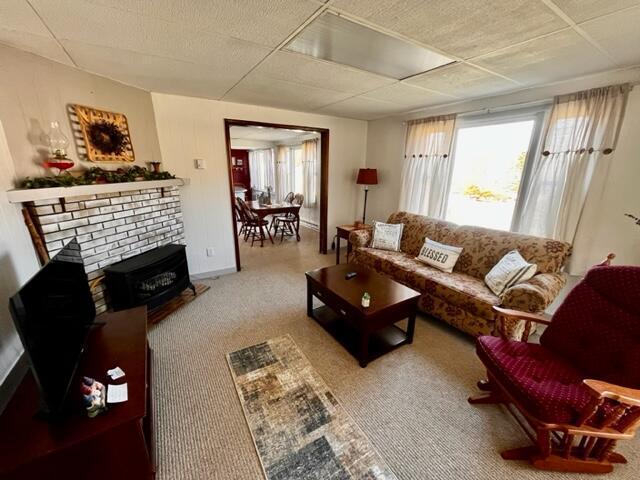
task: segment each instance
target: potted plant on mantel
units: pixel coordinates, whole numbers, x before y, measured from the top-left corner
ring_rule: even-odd
[[[139,181],[164,180],[177,178],[175,176],[165,171],[151,171],[143,167],[138,166],[134,166],[129,168],[119,168],[113,171],[95,167],[86,170],[77,176],[69,175],[63,175],[32,178],[28,177],[24,179],[20,185],[21,188],[30,189],[44,188],[67,187],[83,185],[99,184],[120,183]]]

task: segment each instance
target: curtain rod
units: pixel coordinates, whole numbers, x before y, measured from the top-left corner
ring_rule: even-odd
[[[501,106],[480,108],[482,109],[469,110],[460,112],[452,112],[459,116],[464,116],[485,113],[487,114],[510,110],[518,108],[524,108],[528,106],[534,107],[535,106],[547,104],[553,102],[553,97],[548,97],[540,100],[521,102]],[[632,91],[635,86],[640,84],[640,79],[639,81],[629,82],[630,87],[629,91]],[[405,125],[411,120],[404,120],[401,124]],[[441,114],[430,115],[430,116],[447,115],[443,113]],[[411,119],[412,120],[419,120],[420,118]],[[428,116],[421,118],[429,118]],[[473,99],[468,100],[473,102]],[[420,113],[419,111],[414,113]]]
[[[463,116],[471,116],[475,114],[480,114],[484,113],[487,114],[516,109],[548,104],[552,103],[553,98],[546,98],[541,100],[522,102],[507,105],[492,107],[488,107],[477,109],[458,112],[454,112],[458,117]],[[405,125],[411,120],[404,120],[401,124]],[[422,118],[429,118],[431,115]],[[440,114],[436,114],[432,116],[437,116]],[[447,115],[446,113],[441,115]]]

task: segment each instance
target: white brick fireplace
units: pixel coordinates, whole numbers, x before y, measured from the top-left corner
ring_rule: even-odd
[[[80,251],[90,283],[93,287],[93,295],[98,314],[108,309],[104,284],[94,281],[103,275],[103,267],[169,243],[184,244],[184,232],[180,202],[179,186],[186,184],[183,179],[168,180],[28,190],[16,190],[8,192],[8,199],[14,203],[22,203],[27,209],[50,257],[54,256],[65,244],[75,237],[80,245]]]

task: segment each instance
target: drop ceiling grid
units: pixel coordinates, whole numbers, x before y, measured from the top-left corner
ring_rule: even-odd
[[[207,32],[260,44],[275,49],[284,38],[307,20],[324,3],[317,0],[300,0],[296,1],[286,0],[191,0],[186,1],[167,0],[80,0],[87,3],[154,19],[199,31]],[[77,0],[65,0],[77,3]],[[49,2],[52,0],[35,0]]]
[[[613,13],[589,20],[581,24],[581,27],[600,43],[605,48],[612,53],[615,59],[620,63],[627,64],[640,65],[640,14],[640,1],[638,5]]]
[[[332,3],[326,3],[303,25],[297,31],[284,41],[231,88],[223,95],[222,99],[233,101],[235,97],[233,89],[242,88],[242,83],[248,81],[252,75],[256,75],[261,69],[279,51],[286,46],[289,41],[310,22],[327,11],[340,14],[350,19],[375,30],[432,50],[451,57],[455,60],[505,80],[517,85],[521,83],[492,71],[483,66],[472,64],[465,60],[433,47],[403,36],[395,32],[391,32],[377,25],[372,24],[363,19],[348,14],[333,7]],[[394,107],[391,113],[402,113],[397,110],[401,107],[413,109],[419,105],[409,107],[398,103],[367,97],[368,94],[382,87],[378,86],[358,93],[341,100],[328,102],[324,105],[314,109],[314,111],[321,111],[336,105],[344,104],[357,98],[362,102],[383,102]],[[416,85],[411,85],[415,88],[425,89],[425,93],[437,94],[449,98],[459,98],[453,95]],[[370,72],[365,72],[354,67],[342,66],[349,69],[372,75]],[[401,82],[395,80],[391,85],[397,84]],[[323,61],[310,57],[317,62]],[[323,62],[329,65],[333,62]],[[302,82],[300,85],[309,86]],[[419,106],[426,106],[425,103]],[[289,77],[288,81],[292,81]]]
[[[224,100],[226,96],[258,67],[278,51],[285,47],[284,46],[317,17],[324,13],[329,5],[334,0],[327,0],[329,1],[322,5],[300,25],[285,38],[266,56],[257,64],[243,75],[234,85],[225,92],[219,100]]]
[[[548,8],[549,12],[563,22],[558,28],[517,42],[512,42],[507,45],[489,51],[483,54],[465,58],[453,52],[402,34],[375,23],[368,19],[357,15],[339,6],[354,0],[336,0],[337,5],[331,6],[329,10],[342,15],[352,20],[391,36],[405,40],[450,57],[456,61],[482,70],[488,73],[512,82],[517,85],[522,85],[522,82],[518,80],[486,66],[476,60],[492,53],[509,49],[515,46],[526,45],[564,30],[572,29],[586,40],[598,51],[612,58],[614,57],[588,34],[556,5],[550,0],[538,0]],[[364,9],[368,9],[370,0],[355,0],[355,3],[362,3]],[[617,0],[617,2],[636,3],[640,3],[640,0]],[[396,2],[391,5],[394,6],[398,3],[424,3],[417,1]],[[613,13],[607,9],[607,14]],[[504,0],[510,2],[512,0]],[[465,0],[466,3],[471,3]]]
[[[244,64],[238,61],[231,65],[220,67],[200,65],[200,64],[122,50],[76,42],[64,41],[65,46],[84,70],[146,90],[188,96],[197,96],[216,99],[221,97],[224,93],[251,64]],[[119,72],[115,76],[112,72]]]
[[[38,54],[68,65],[75,65],[34,9],[24,0],[2,0],[0,4],[0,43],[17,48],[27,46]]]
[[[604,55],[599,51],[589,52],[587,40],[572,29],[567,29],[528,43],[494,52],[477,59],[479,63],[492,70],[500,72],[518,80],[523,84],[529,86],[567,79],[567,76],[575,77],[584,75],[594,71],[600,71],[615,68],[608,55]]]
[[[268,53],[271,49],[260,44],[204,31],[190,29],[186,26],[168,22],[117,9],[71,0],[58,0],[54,3],[47,0],[30,0],[57,39],[62,42],[68,41],[129,51],[141,54],[149,55],[200,64],[217,66],[217,62],[210,53],[226,54],[226,50],[234,50],[234,58],[245,53],[250,56],[255,52]],[[61,5],[74,10],[73,16],[69,17],[68,13]]]
[[[537,0],[535,6],[531,0],[488,0],[480,4],[466,0],[396,0],[387,2],[367,0],[271,0],[267,2],[260,0],[190,0],[189,8],[177,6],[175,1],[101,0],[2,0],[0,7],[0,43],[7,43],[68,64],[62,51],[68,49],[70,59],[84,69],[152,91],[169,91],[233,101],[241,96],[265,105],[258,88],[274,75],[279,85],[268,90],[276,96],[284,92],[284,85],[309,91],[312,99],[294,93],[286,102],[272,97],[271,102],[301,111],[338,110],[342,102],[350,114],[360,105],[363,113],[397,108],[414,110],[419,105],[441,96],[446,99],[487,95],[530,85],[529,77],[519,71],[511,72],[494,59],[539,45],[562,31],[573,31],[587,42],[585,48],[591,48],[595,55],[609,55],[617,66],[637,60],[632,51],[620,53],[620,46],[639,37],[623,12],[635,13],[640,0]],[[452,73],[445,67],[398,82],[354,68],[311,58],[299,74],[283,79],[270,70],[282,55],[284,46],[308,24],[326,11],[336,13],[381,32],[451,57],[459,63],[452,66],[460,72],[466,67],[467,77],[485,79],[466,91],[452,91],[444,80]],[[479,5],[494,7],[487,25],[495,30],[497,25],[507,22],[496,41],[486,42],[494,33],[478,37],[479,44],[490,43],[489,47],[464,47],[465,38],[453,38],[461,23],[475,22],[475,29],[466,29],[464,37],[486,28]],[[452,38],[452,52],[432,45],[419,35],[438,14],[447,21],[437,25],[434,39],[443,32]],[[11,30],[2,9],[12,8],[23,31],[18,35]],[[52,38],[47,38],[29,13],[22,21],[19,15],[31,6]],[[399,17],[399,31],[388,29],[386,21],[376,23],[376,15],[384,19],[390,13]],[[507,19],[528,19],[526,33],[515,32]],[[425,4],[429,5],[428,16],[421,17],[416,9]],[[482,91],[483,81],[494,77],[495,86]],[[622,21],[622,33],[606,30]],[[108,56],[102,69],[94,57]],[[401,92],[416,99],[416,104],[404,99]],[[417,20],[420,29],[411,30]],[[475,4],[470,14],[468,4]],[[593,68],[603,67],[597,61]],[[446,87],[439,91],[434,85]],[[328,93],[322,100],[322,90]]]
[[[378,24],[373,23],[362,17],[360,17],[342,9],[331,6],[328,10],[338,14],[350,20],[387,35],[413,44],[450,58],[455,62],[468,64],[492,74],[503,78],[508,81],[514,82],[519,83],[500,74],[486,70],[486,68],[474,64],[471,59],[466,59],[455,54],[437,47],[431,44],[423,42],[384,27]],[[422,74],[418,73],[416,76]]]
[[[331,6],[329,10],[343,15],[351,20],[370,27],[382,32],[417,44],[453,58],[460,63],[483,71],[491,75],[510,81],[516,86],[523,86],[531,84],[524,79],[513,78],[507,73],[501,72],[493,68],[488,64],[477,61],[488,55],[482,55],[465,59],[450,52],[416,40],[389,30],[366,19],[340,8],[340,0],[336,0],[337,5]],[[556,12],[551,1],[547,0],[541,0],[548,7],[550,11],[562,20],[562,27],[496,50],[495,52],[508,50],[515,46],[525,46],[555,35],[560,32],[567,31],[573,31],[581,37],[585,39],[594,50],[596,55],[603,53],[611,58],[609,54],[589,35],[584,32],[578,24],[562,15],[562,11],[556,6],[560,13]],[[370,93],[389,87],[382,87],[350,98],[339,102],[333,103],[319,109],[320,111],[329,107],[334,107],[359,97],[371,97]],[[499,93],[501,89],[493,91],[475,92],[471,97],[482,96],[482,93],[488,94]],[[420,77],[424,75],[429,75],[429,71],[401,81],[401,83],[410,82],[412,78]],[[425,88],[424,85],[410,84],[414,87]],[[437,69],[432,73],[448,68],[444,66]],[[603,65],[601,67],[612,67],[612,64]],[[550,81],[556,81],[558,78],[551,78]],[[428,90],[437,91],[437,88]]]
[[[348,93],[357,94],[397,82],[397,80],[351,67],[293,52],[285,51],[276,51],[267,59],[254,69],[255,72],[276,79]]]

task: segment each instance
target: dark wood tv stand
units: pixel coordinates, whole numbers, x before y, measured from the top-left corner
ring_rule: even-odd
[[[152,353],[147,344],[147,330],[146,307],[142,307],[102,315],[95,320],[107,322],[90,333],[85,353],[80,363],[68,397],[68,412],[55,420],[46,421],[38,418],[38,392],[31,372],[27,374],[0,418],[0,479],[55,478],[93,480],[128,478],[135,479],[153,479],[155,475],[155,454],[151,378]],[[80,400],[79,383],[82,375],[90,376],[105,384],[109,383],[106,371],[118,365],[125,371],[126,377],[110,383],[128,382],[128,402],[109,405],[109,410],[93,418],[87,418]]]

